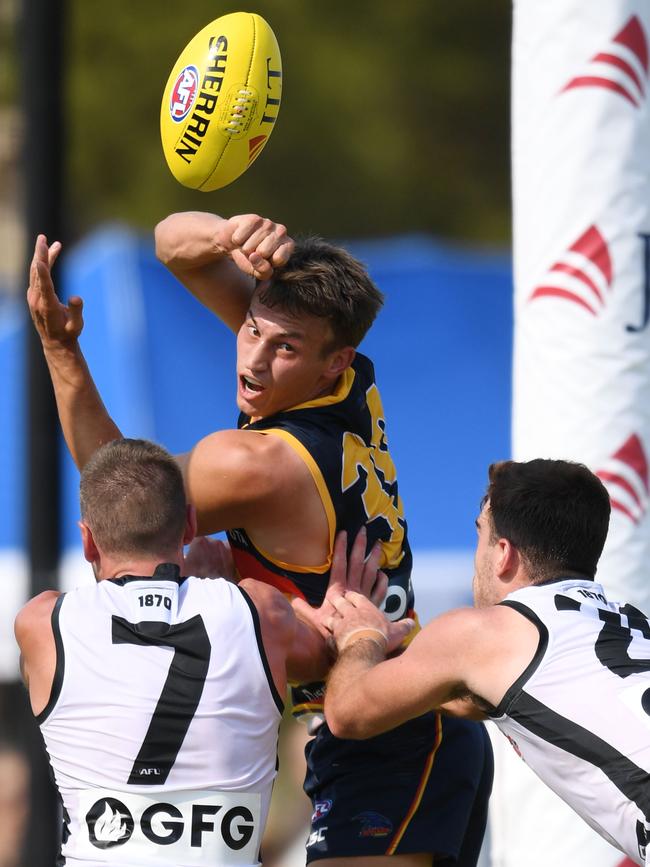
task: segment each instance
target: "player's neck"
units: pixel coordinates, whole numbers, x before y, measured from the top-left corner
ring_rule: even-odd
[[[182,557],[175,553],[164,552],[157,556],[141,558],[137,557],[102,558],[101,563],[97,565],[94,571],[97,581],[113,578],[119,578],[131,575],[146,577],[153,576],[157,566],[163,563],[172,563],[182,568]]]
[[[290,405],[279,409],[275,409],[267,415],[271,416],[276,415],[282,412],[290,411],[306,404],[310,404],[322,398],[327,397],[335,393],[341,381],[341,375],[332,381],[328,381],[324,384],[319,383],[311,392],[307,393]],[[262,415],[259,416],[250,416],[250,423],[252,424],[268,416]]]

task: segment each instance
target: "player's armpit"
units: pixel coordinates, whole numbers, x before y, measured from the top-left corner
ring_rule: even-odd
[[[30,273],[30,283],[27,293],[27,300],[34,325],[40,338],[54,389],[59,417],[66,442],[77,467],[81,469],[101,444],[122,436],[103,404],[78,343],[77,339],[83,327],[82,302],[80,298],[71,298],[66,306],[58,299],[50,270],[61,246],[56,243],[48,248],[45,236],[39,235],[36,242]]]

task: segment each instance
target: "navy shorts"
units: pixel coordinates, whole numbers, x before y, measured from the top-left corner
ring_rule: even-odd
[[[440,715],[430,712],[380,736],[363,741],[337,739],[324,723],[306,747],[307,771],[304,788],[313,805],[310,834],[307,843],[307,863],[325,858],[400,854],[431,853],[441,859],[441,863],[472,867],[477,863],[487,820],[487,807],[492,785],[493,768],[492,749],[483,724]]]

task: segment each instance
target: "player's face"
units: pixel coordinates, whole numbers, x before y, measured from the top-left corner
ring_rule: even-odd
[[[333,359],[336,353],[322,354],[332,337],[328,323],[319,317],[303,316],[292,316],[283,311],[266,307],[254,297],[245,321],[237,334],[237,372],[238,380],[237,401],[240,411],[254,418],[265,417],[331,392],[338,378]]]
[[[474,560],[473,594],[475,607],[480,608],[495,604],[499,601],[498,594],[499,587],[496,577],[494,560],[498,553],[498,547],[496,541],[491,541],[491,526],[488,514],[490,505],[486,503],[483,507],[480,514],[476,520],[476,525],[478,537]]]

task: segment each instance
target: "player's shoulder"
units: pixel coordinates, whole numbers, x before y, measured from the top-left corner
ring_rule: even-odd
[[[46,590],[29,600],[19,611],[14,622],[14,631],[19,644],[42,633],[43,627],[50,620],[52,612],[62,593],[52,590]]]
[[[511,641],[518,633],[528,633],[532,629],[536,632],[537,628],[532,624],[531,620],[515,608],[508,605],[496,604],[476,610],[480,617],[481,629],[484,635],[491,635],[501,642],[505,636]]]
[[[251,494],[251,482],[254,481],[254,490],[257,498],[263,498],[266,492],[272,493],[276,487],[278,478],[290,475],[295,469],[300,470],[300,464],[292,459],[292,448],[280,438],[255,431],[230,429],[211,433],[198,442],[191,452],[181,458],[184,473],[195,479],[199,478],[218,480],[220,484],[227,482],[231,487],[241,482],[248,498]]]
[[[505,605],[495,604],[476,608],[471,607],[461,608],[450,611],[441,616],[449,629],[454,631],[468,640],[472,640],[479,643],[489,638],[503,639],[504,632],[510,635],[510,630],[520,625],[525,626],[527,619],[517,610]]]
[[[459,653],[466,657],[482,658],[491,651],[499,652],[504,645],[504,636],[510,637],[512,628],[518,625],[512,618],[524,619],[518,613],[502,606],[493,605],[483,608],[464,607],[451,610],[440,615],[424,627],[418,636],[421,646],[432,642],[436,648],[444,646],[453,654]]]
[[[249,597],[254,604],[260,618],[269,629],[282,633],[293,624],[295,617],[290,603],[284,595],[277,589],[263,582],[253,579],[243,579],[238,585]]]
[[[527,664],[539,645],[540,635],[537,626],[519,611],[508,606],[496,604],[484,607],[457,609],[441,616],[447,630],[446,634],[449,644],[464,662],[468,671],[476,676],[487,673],[501,671],[505,665]]]
[[[265,466],[270,458],[286,452],[288,447],[281,438],[267,435],[264,431],[229,429],[214,432],[203,438],[194,448],[190,454],[189,459],[196,458],[221,460],[226,456],[229,465],[235,469],[239,466],[251,466],[251,462]]]

